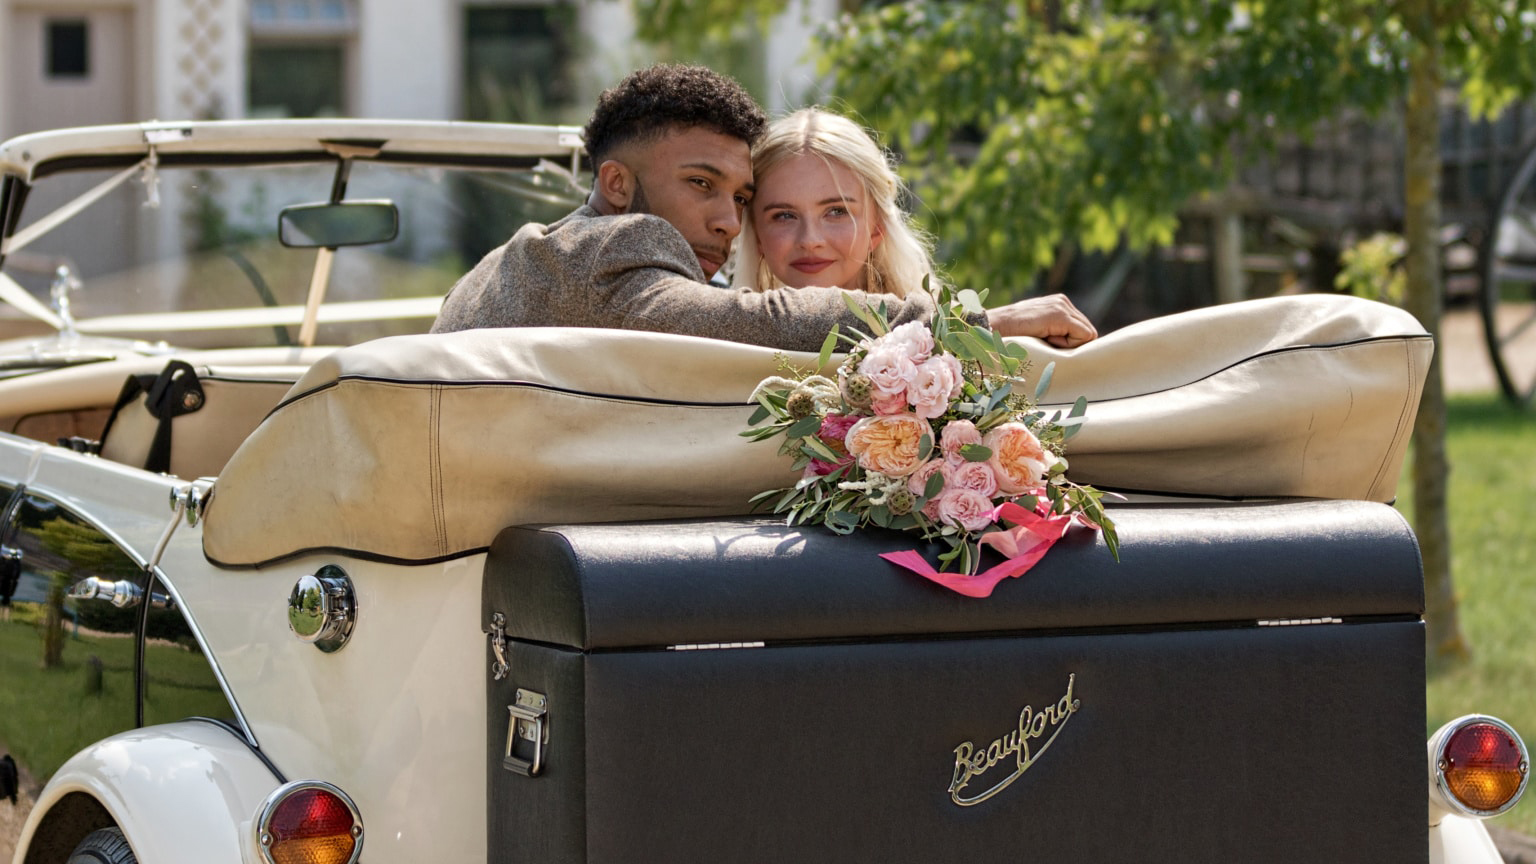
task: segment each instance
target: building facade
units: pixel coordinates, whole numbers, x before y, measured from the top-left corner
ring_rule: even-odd
[[[635,41],[632,11],[625,0],[499,3],[405,0],[0,0],[0,139],[49,128],[135,121],[290,116],[339,116],[581,123],[598,90],[655,57],[655,50]],[[805,54],[815,22],[835,13],[836,0],[804,0],[771,27],[755,57],[768,108],[776,110],[798,104],[815,85]]]

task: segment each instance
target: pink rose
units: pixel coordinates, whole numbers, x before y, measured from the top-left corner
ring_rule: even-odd
[[[896,414],[862,418],[848,432],[844,442],[848,450],[865,470],[895,477],[909,476],[922,462],[919,447],[922,437],[932,433],[928,422],[911,414]]]
[[[904,353],[916,364],[921,363],[928,359],[934,350],[935,345],[929,325],[917,322],[909,322],[894,328],[878,340],[877,344],[884,343],[894,346],[900,346]]]
[[[952,355],[943,354],[930,357],[916,368],[915,374],[907,389],[907,396],[918,416],[931,419],[941,416],[948,410],[950,401],[962,393],[963,377],[960,361]]]
[[[860,420],[858,416],[835,414],[826,414],[817,435],[825,442],[836,442],[840,444],[844,441],[848,430]]]
[[[1046,452],[1036,437],[1025,425],[1018,423],[1007,423],[993,429],[984,436],[982,444],[993,451],[988,463],[995,474],[1000,492],[1010,495],[1019,494],[1038,488],[1043,484],[1047,470],[1054,464],[1054,457]]]
[[[992,515],[995,507],[987,496],[968,489],[948,489],[941,499],[938,509],[939,520],[968,532],[980,531],[993,523]]]
[[[877,394],[871,403],[871,410],[878,415],[889,415],[905,413],[908,411],[908,400],[905,392],[889,395]]]
[[[985,462],[962,462],[956,463],[945,463],[943,469],[946,489],[966,489],[990,498],[998,492],[998,481],[992,468]]]
[[[959,451],[963,446],[981,444],[983,437],[970,420],[954,420],[946,424],[941,434],[940,444],[946,460],[952,463],[957,463],[966,461]]]
[[[916,374],[916,365],[900,346],[882,345],[877,342],[859,363],[858,372],[868,377],[874,386],[874,399],[901,395],[904,399],[908,385]]]
[[[834,463],[812,458],[802,474],[803,478],[818,476],[825,476],[852,462],[852,457],[847,457]]]
[[[932,459],[923,463],[909,476],[907,486],[908,490],[918,497],[923,496],[929,479],[933,474],[940,471],[944,464],[942,459]]]

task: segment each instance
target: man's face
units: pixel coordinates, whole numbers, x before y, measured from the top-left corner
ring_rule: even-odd
[[[637,187],[627,210],[647,213],[661,217],[678,229],[692,248],[706,277],[712,277],[727,259],[734,239],[740,233],[744,209],[754,192],[749,146],[745,141],[702,127],[694,127],[667,133],[623,159],[635,175]]]

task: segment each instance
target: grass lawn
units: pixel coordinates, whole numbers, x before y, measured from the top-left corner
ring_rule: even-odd
[[[1452,576],[1458,597],[1461,628],[1473,654],[1469,663],[1436,674],[1427,684],[1428,731],[1461,714],[1476,712],[1497,715],[1519,730],[1529,746],[1536,746],[1536,655],[1530,633],[1536,618],[1536,412],[1520,413],[1491,395],[1454,397],[1450,402],[1449,435]],[[1496,820],[1496,825],[1536,836],[1536,788],[1510,813]],[[1406,470],[1400,488],[1400,509],[1411,516],[1411,475]]]

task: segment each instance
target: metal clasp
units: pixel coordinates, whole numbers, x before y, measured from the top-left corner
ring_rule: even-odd
[[[506,619],[502,613],[497,612],[492,614],[492,629],[489,634],[491,648],[495,659],[492,665],[493,680],[502,680],[507,674],[509,670],[509,665],[506,654],[506,646],[507,640],[505,630]]]
[[[543,694],[518,688],[515,695],[515,703],[509,706],[509,723],[503,765],[504,769],[528,776],[537,776],[543,769],[544,747],[547,742],[548,732],[544,719],[547,714],[547,697]],[[518,740],[528,741],[533,743],[533,753],[531,761],[513,755],[514,745]]]

